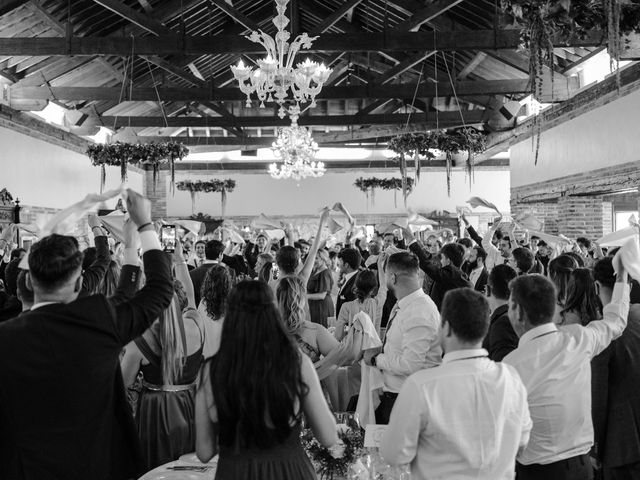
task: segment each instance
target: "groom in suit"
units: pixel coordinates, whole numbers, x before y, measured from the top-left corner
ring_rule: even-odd
[[[81,253],[76,238],[54,234],[44,238],[32,246],[29,257],[29,281],[34,291],[34,303],[30,311],[0,325],[0,479],[37,479],[100,480],[137,478],[142,472],[138,441],[126,398],[119,363],[119,355],[126,344],[141,334],[169,306],[173,293],[170,258],[162,252],[151,219],[150,201],[129,189],[127,204],[130,217],[140,232],[146,283],[131,299],[115,302],[100,294],[78,298],[83,282]]]
[[[344,248],[338,255],[338,265],[343,276],[344,282],[339,292],[336,304],[336,319],[339,315],[340,309],[344,303],[354,300],[356,297],[354,291],[355,282],[357,274],[360,269],[362,261],[362,258],[358,250],[354,248]]]

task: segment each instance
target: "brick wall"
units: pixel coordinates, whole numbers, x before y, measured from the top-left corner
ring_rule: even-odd
[[[539,183],[511,188],[511,211],[514,216],[521,212],[529,212],[545,222],[545,232],[552,234],[564,234],[571,238],[583,235],[594,240],[613,231],[613,213],[616,204],[633,204],[633,198],[640,198],[636,190],[640,181],[640,162],[633,162],[612,168],[598,169]],[[618,199],[613,193],[631,191]]]

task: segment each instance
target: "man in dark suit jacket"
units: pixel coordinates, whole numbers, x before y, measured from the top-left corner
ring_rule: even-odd
[[[206,259],[203,265],[189,272],[189,274],[193,283],[196,305],[198,305],[201,298],[201,288],[207,273],[213,265],[222,263],[225,247],[223,243],[217,240],[209,240],[205,246],[205,255]]]
[[[602,463],[604,471],[604,478],[616,479],[640,479],[640,304],[631,304],[628,316],[627,326],[620,337],[615,340],[600,354],[592,360],[592,415],[594,427],[594,453]],[[604,306],[611,302],[615,278],[611,258],[606,258],[595,264],[594,275],[599,291],[599,296]]]
[[[118,359],[124,345],[142,333],[170,303],[173,293],[170,258],[162,252],[151,219],[149,201],[129,190],[127,203],[130,217],[140,231],[146,279],[145,287],[129,300],[117,304],[100,295],[77,298],[82,284],[81,266],[83,257],[74,238],[57,235],[47,236],[32,246],[29,259],[29,277],[34,293],[34,305],[30,311],[0,325],[0,474],[0,479],[66,479],[73,480],[138,478],[142,465],[137,438],[125,394]]]
[[[336,303],[336,319],[338,316],[341,308],[344,303],[354,300],[356,297],[354,291],[356,277],[362,263],[362,259],[358,249],[352,248],[346,248],[338,253],[338,265],[345,281],[340,290],[338,296]]]
[[[488,273],[484,263],[487,255],[483,248],[479,246],[472,246],[469,251],[469,256],[466,263],[469,271],[462,270],[468,275],[469,279],[473,286],[474,290],[484,293],[488,278]]]
[[[516,271],[508,265],[497,265],[492,270],[488,277],[487,289],[489,304],[492,312],[488,331],[483,343],[483,348],[489,352],[489,358],[494,361],[501,361],[508,354],[517,348],[519,339],[513,328],[508,316],[508,301],[510,293],[509,284],[517,275]]]
[[[462,246],[456,243],[445,244],[440,251],[441,267],[431,260],[431,255],[426,252],[422,246],[413,237],[410,231],[406,229],[405,237],[409,243],[409,250],[415,254],[419,260],[421,269],[434,281],[431,287],[429,294],[439,310],[445,295],[447,291],[458,288],[473,288],[468,278],[460,268],[464,259],[464,250]]]

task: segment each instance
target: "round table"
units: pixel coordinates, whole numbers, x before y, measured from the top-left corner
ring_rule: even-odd
[[[199,461],[195,453],[192,453],[181,456],[178,460],[160,466],[148,472],[138,480],[214,480],[216,471],[218,456],[216,456],[206,464]]]

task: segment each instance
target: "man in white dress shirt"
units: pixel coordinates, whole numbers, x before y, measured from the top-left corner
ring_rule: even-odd
[[[487,351],[480,347],[489,325],[489,305],[483,295],[468,288],[450,290],[445,296],[441,310],[442,320],[441,338],[445,354],[441,366],[418,372],[409,377],[402,387],[381,446],[381,455],[392,465],[411,463],[413,479],[456,479],[495,480],[513,479],[515,475],[515,460],[518,450],[526,446],[532,426],[527,403],[527,393],[514,367],[489,360]]]
[[[553,321],[557,296],[553,284],[542,275],[527,275],[516,278],[511,282],[508,315],[515,332],[520,337],[518,347],[504,358],[503,362],[515,367],[527,389],[533,428],[528,446],[517,458],[518,480],[589,480],[594,477],[588,453],[595,442],[591,410],[591,360],[608,346],[612,340],[620,336],[626,326],[630,291],[625,270],[620,264],[611,302],[604,307],[603,320],[590,322],[586,327],[576,324],[558,329]]]
[[[376,410],[376,423],[387,424],[395,401],[404,382],[412,374],[425,368],[437,366],[441,361],[442,352],[439,341],[440,315],[433,301],[422,289],[418,257],[409,252],[401,252],[390,255],[385,273],[387,287],[392,290],[398,300],[390,315],[385,338],[382,349],[372,349],[367,351],[364,359],[366,364],[374,366],[381,370],[384,378],[384,386],[380,404]]]

